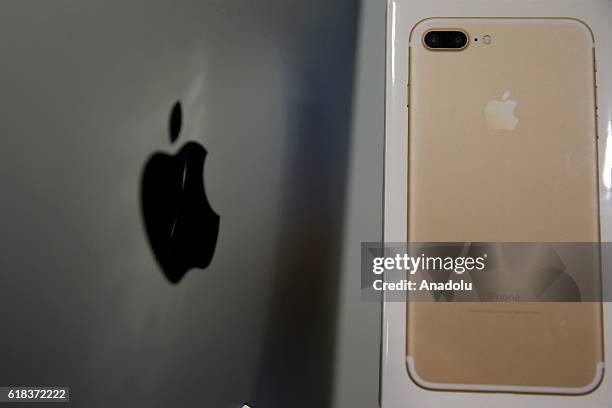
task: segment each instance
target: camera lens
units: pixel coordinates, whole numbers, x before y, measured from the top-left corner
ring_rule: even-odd
[[[468,39],[467,35],[461,31],[431,31],[426,33],[423,40],[426,47],[430,49],[438,49],[445,50],[462,49],[467,45]]]
[[[461,32],[457,32],[459,33],[456,33],[453,39],[453,41],[456,47],[458,48],[462,48],[466,44],[467,40],[467,38],[465,34]]]
[[[425,37],[425,44],[430,48],[438,48],[440,44],[440,36],[441,35],[436,32],[429,32]]]

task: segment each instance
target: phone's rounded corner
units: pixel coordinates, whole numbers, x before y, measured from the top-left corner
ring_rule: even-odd
[[[605,373],[605,364],[602,360],[596,364],[595,368],[595,372],[592,381],[588,384],[579,388],[576,395],[585,395],[590,394],[596,391],[602,384],[604,379]]]
[[[595,44],[595,34],[593,30],[589,24],[585,21],[579,18],[575,17],[564,17],[563,19],[571,22],[582,28],[587,32],[590,37],[593,47]]]
[[[435,384],[425,379],[418,374],[414,360],[414,358],[407,354],[405,364],[407,373],[412,382],[417,386],[425,390],[432,391],[436,390]]]
[[[418,21],[411,27],[408,38],[408,42],[411,47],[413,44],[413,40],[415,32],[420,28],[420,26],[424,25],[429,22],[433,20],[438,19],[437,17],[428,17],[422,19]],[[427,30],[427,28],[424,29]]]

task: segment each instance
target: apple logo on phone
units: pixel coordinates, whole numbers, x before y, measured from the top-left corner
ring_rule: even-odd
[[[514,130],[518,124],[519,121],[515,114],[515,109],[518,104],[516,101],[510,99],[510,91],[506,91],[502,96],[501,100],[496,100],[488,102],[485,109],[485,116],[488,123],[491,128],[497,130]]]
[[[171,283],[178,283],[191,268],[206,268],[211,262],[216,245],[219,229],[220,217],[211,207],[208,201],[204,184],[204,163],[207,152],[205,148],[196,142],[191,141],[184,144],[176,154],[172,155],[157,151],[148,159],[143,172],[141,187],[141,202],[143,218],[148,239],[152,251],[164,274]],[[174,143],[178,139],[182,125],[182,110],[180,102],[176,102],[171,110],[169,128],[170,142]]]

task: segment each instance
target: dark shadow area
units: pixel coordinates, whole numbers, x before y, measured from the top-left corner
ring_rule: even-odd
[[[336,328],[345,199],[351,130],[351,118],[357,25],[359,10],[356,1],[351,13],[335,20],[336,26],[321,27],[316,36],[304,39],[307,52],[296,58],[303,65],[295,67],[301,87],[292,115],[287,160],[284,165],[283,208],[281,215],[281,244],[278,248],[277,265],[272,274],[272,291],[257,380],[251,401],[254,407],[329,407],[332,399]],[[345,10],[350,7],[338,7]]]

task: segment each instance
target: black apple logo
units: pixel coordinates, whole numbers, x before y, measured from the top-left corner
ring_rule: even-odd
[[[148,160],[142,177],[141,196],[142,211],[146,230],[151,248],[164,274],[171,283],[178,283],[191,268],[206,268],[211,262],[217,241],[220,219],[219,215],[212,209],[207,199],[203,179],[204,163],[207,152],[200,144],[191,141],[185,144],[174,156],[159,152],[154,153]],[[182,111],[180,102],[176,102],[172,109],[170,117],[170,140],[173,144],[180,134],[182,123]]]

